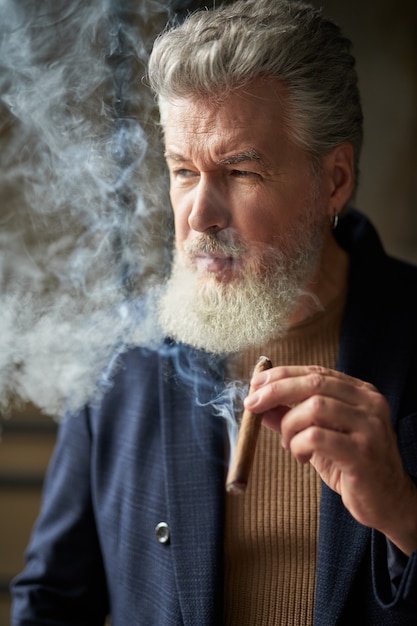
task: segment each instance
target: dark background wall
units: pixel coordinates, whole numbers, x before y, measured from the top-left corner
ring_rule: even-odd
[[[388,251],[417,262],[417,0],[321,0],[313,0],[316,7],[322,6],[325,12],[336,20],[353,42],[353,49],[356,56],[365,118],[365,141],[362,157],[361,180],[356,204],[371,217],[378,228]]]

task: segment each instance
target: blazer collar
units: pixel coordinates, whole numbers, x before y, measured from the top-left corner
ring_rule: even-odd
[[[347,304],[342,327],[338,369],[373,384],[382,393],[386,396],[390,404],[394,425],[397,419],[400,406],[400,401],[412,358],[412,348],[416,332],[415,316],[416,310],[414,299],[416,274],[408,271],[407,265],[387,256],[376,232],[370,222],[357,211],[350,210],[340,223],[339,242],[350,254],[350,272]]]

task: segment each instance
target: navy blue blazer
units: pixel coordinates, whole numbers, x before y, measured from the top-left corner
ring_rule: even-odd
[[[223,389],[222,363],[199,352],[167,342],[159,352],[134,349],[125,354],[116,373],[114,384],[103,400],[63,422],[45,486],[42,510],[28,548],[26,568],[13,584],[13,626],[58,625],[89,626],[102,625],[106,613],[111,609],[113,626],[217,626],[222,623],[223,589],[222,548],[223,544],[224,440],[222,420],[216,416],[212,401]],[[375,384],[388,398],[405,468],[417,482],[417,309],[414,299],[417,282],[417,269],[386,256],[370,223],[353,210],[342,219],[336,232],[341,244],[349,251],[351,262],[348,299],[342,330],[338,369]],[[339,496],[323,485],[321,508],[315,625],[417,625],[417,553],[388,567],[393,550],[382,535],[357,523],[344,507]],[[159,522],[166,524],[163,534],[154,533]]]

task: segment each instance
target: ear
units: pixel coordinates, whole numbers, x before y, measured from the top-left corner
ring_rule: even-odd
[[[355,180],[354,153],[354,149],[351,143],[345,142],[335,147],[324,159],[324,170],[328,184],[329,196],[328,214],[331,218],[335,213],[339,214],[349,200],[353,192]]]

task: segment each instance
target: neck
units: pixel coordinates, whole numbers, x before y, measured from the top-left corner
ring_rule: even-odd
[[[312,278],[306,287],[306,296],[301,296],[298,301],[297,306],[290,320],[291,327],[304,321],[316,313],[318,308],[326,309],[330,303],[336,299],[345,289],[347,284],[349,267],[349,258],[347,254],[338,244],[330,231],[328,231],[325,236],[322,249],[317,268]]]

